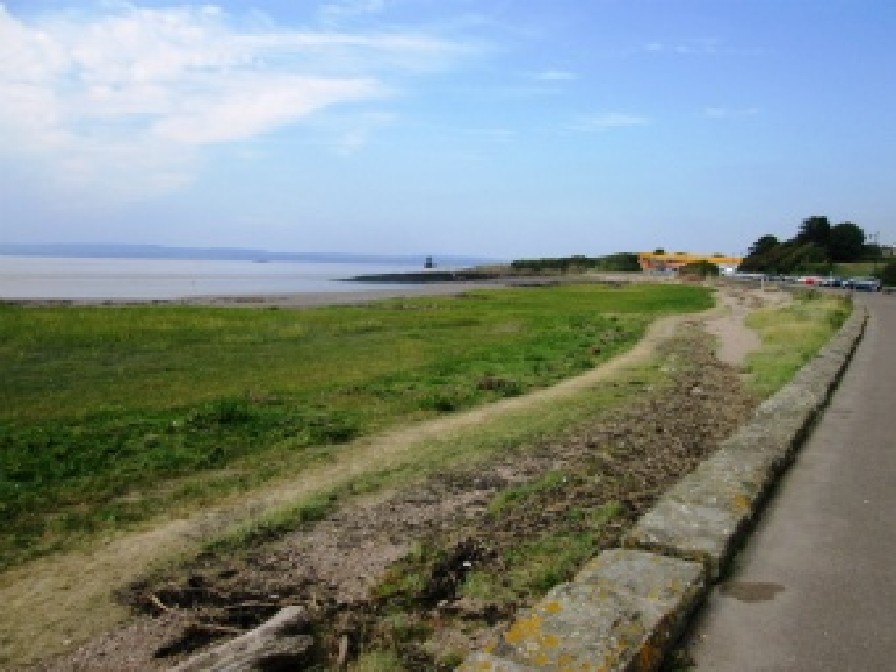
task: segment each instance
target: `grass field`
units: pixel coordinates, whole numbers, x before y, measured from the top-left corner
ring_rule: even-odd
[[[851,307],[848,298],[823,293],[816,290],[807,290],[796,293],[794,302],[785,308],[758,310],[747,317],[747,325],[758,333],[762,342],[761,350],[747,357],[748,385],[760,398],[770,396],[792,378],[796,371],[806,363],[843,323],[850,313]]]
[[[455,411],[543,386],[593,367],[636,342],[649,322],[660,314],[696,311],[712,305],[708,290],[686,286],[634,285],[621,288],[575,285],[549,288],[473,292],[462,297],[391,300],[359,307],[335,307],[307,310],[266,310],[175,306],[79,307],[0,306],[0,523],[0,567],[75,543],[80,539],[130,525],[172,508],[206,502],[282,475],[280,471],[333,458],[342,443],[399,424]]]

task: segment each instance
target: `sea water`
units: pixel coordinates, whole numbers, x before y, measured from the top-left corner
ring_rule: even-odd
[[[420,271],[421,264],[342,263],[282,261],[154,259],[92,258],[68,258],[0,255],[0,299],[57,299],[61,300],[100,299],[164,300],[202,296],[240,296],[332,292],[344,292],[395,286],[373,283],[344,282],[344,279],[360,275]]]

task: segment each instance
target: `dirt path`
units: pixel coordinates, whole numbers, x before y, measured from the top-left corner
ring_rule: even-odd
[[[782,291],[742,290],[730,288],[718,293],[718,308],[716,314],[705,319],[705,330],[718,338],[716,354],[719,360],[734,366],[742,366],[747,355],[759,348],[761,344],[758,335],[746,326],[745,319],[750,312],[765,307],[780,307],[790,302],[792,298],[790,294]]]
[[[0,641],[5,659],[22,663],[38,653],[43,657],[64,651],[127,619],[130,613],[113,599],[112,591],[133,582],[160,560],[194,554],[202,541],[274,507],[285,505],[326,488],[334,487],[368,471],[396,466],[413,459],[413,448],[421,442],[493,420],[504,415],[534,408],[545,401],[559,399],[617,375],[623,369],[648,360],[655,352],[658,344],[671,337],[683,322],[696,320],[693,314],[659,319],[632,350],[585,374],[524,397],[513,398],[464,413],[414,425],[382,436],[360,441],[343,451],[339,463],[316,467],[288,483],[243,495],[240,500],[116,539],[91,550],[45,558],[0,575],[0,599],[5,607],[0,613]],[[700,316],[719,339],[726,359],[742,359],[752,344],[743,327],[743,314],[765,302],[763,294],[724,291],[720,297],[721,307]]]

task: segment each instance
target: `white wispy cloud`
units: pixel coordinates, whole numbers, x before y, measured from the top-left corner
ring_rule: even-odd
[[[104,14],[60,13],[25,19],[0,6],[0,155],[20,157],[41,164],[49,176],[74,186],[96,182],[129,184],[129,192],[168,190],[189,181],[197,153],[208,144],[250,140],[336,107],[383,101],[392,95],[407,76],[448,67],[466,53],[463,45],[415,32],[359,33],[279,29],[265,21],[240,29],[224,11],[212,6],[144,9],[125,3],[103,3]],[[382,2],[339,3],[346,12],[351,8],[375,10]],[[373,127],[365,121],[357,137],[366,137]]]
[[[669,53],[683,55],[713,55],[719,53],[722,46],[722,40],[712,37],[705,38],[696,38],[673,42],[651,41],[643,45],[643,50],[650,53]]]
[[[373,112],[354,116],[350,123],[339,135],[335,147],[337,153],[342,156],[350,156],[366,146],[371,135],[381,128],[394,123],[396,118],[393,114],[382,112]]]
[[[622,112],[603,112],[594,114],[582,115],[575,119],[571,126],[572,130],[595,132],[605,131],[613,129],[649,125],[651,122],[650,118],[642,115]]]

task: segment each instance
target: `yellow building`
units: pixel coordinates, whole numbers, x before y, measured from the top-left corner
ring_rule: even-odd
[[[638,262],[643,272],[676,272],[682,267],[692,263],[709,262],[719,267],[721,274],[732,274],[742,262],[743,258],[727,256],[722,254],[705,254],[682,252],[673,252],[658,251],[654,252],[638,252]]]

